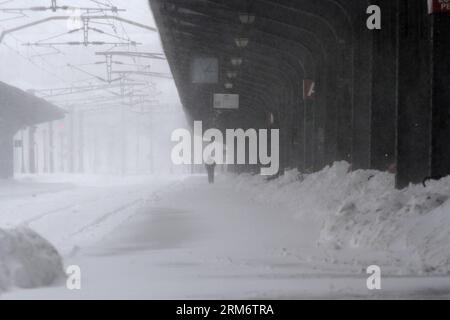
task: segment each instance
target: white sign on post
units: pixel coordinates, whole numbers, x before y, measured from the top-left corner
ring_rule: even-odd
[[[214,94],[214,108],[217,109],[239,109],[239,95],[237,94]]]

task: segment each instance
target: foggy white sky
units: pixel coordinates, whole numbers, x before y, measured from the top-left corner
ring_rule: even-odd
[[[106,66],[101,64],[91,65],[96,62],[105,61],[103,57],[95,56],[95,51],[122,50],[162,52],[159,34],[118,22],[114,22],[117,34],[111,25],[94,24],[90,26],[111,34],[115,34],[121,37],[128,37],[132,40],[144,44],[134,47],[123,46],[115,48],[111,45],[101,46],[59,46],[49,47],[23,46],[29,42],[53,42],[82,41],[83,37],[82,32],[66,34],[69,29],[66,21],[52,21],[47,23],[10,34],[6,36],[0,46],[0,81],[25,89],[37,89],[63,87],[74,85],[99,84],[98,80],[94,80],[87,74],[69,67],[67,64],[74,65],[88,73],[105,78],[106,74]],[[95,1],[87,0],[58,0],[57,4],[61,6],[66,5],[86,7],[98,7],[97,2],[110,3],[127,11],[119,13],[121,17],[150,26],[155,26],[149,5],[147,0],[99,0]],[[21,15],[0,12],[0,31],[9,29],[51,16],[65,16],[71,13],[66,11],[47,12],[24,12],[27,16],[14,19],[9,19]],[[157,97],[162,102],[178,102],[178,96],[172,80],[165,80],[157,78],[151,80],[163,94]],[[0,0],[0,8],[22,8],[36,6],[51,6],[51,0]],[[134,61],[128,58],[117,58],[120,62],[134,64],[151,65],[150,71],[170,73],[167,63],[156,60],[141,59]],[[124,42],[109,36],[90,31],[89,36],[91,41]],[[138,69],[138,66],[117,65],[115,70]]]

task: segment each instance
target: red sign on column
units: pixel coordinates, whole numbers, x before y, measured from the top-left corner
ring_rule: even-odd
[[[440,13],[450,13],[450,0],[428,0],[428,2],[429,14]]]
[[[303,96],[304,100],[314,100],[316,96],[316,84],[314,80],[306,79],[303,82]]]

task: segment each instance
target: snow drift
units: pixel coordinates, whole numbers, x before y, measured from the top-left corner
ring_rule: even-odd
[[[27,228],[20,228],[10,230],[0,229],[0,293],[12,287],[29,288],[33,288],[51,285],[56,281],[64,276],[62,259],[54,247],[46,240],[33,231]]]
[[[291,170],[281,177],[269,182],[264,177],[243,175],[236,179],[236,187],[250,193],[254,200],[294,207],[299,216],[308,215],[321,225],[320,232],[317,236],[317,244],[328,249],[333,249],[336,256],[344,250],[355,250],[385,252],[399,260],[407,272],[420,273],[449,274],[450,268],[450,177],[437,181],[429,181],[426,187],[419,185],[412,185],[402,190],[395,189],[395,176],[389,173],[370,170],[349,171],[350,165],[345,162],[339,162],[314,174],[304,175],[295,170]]]

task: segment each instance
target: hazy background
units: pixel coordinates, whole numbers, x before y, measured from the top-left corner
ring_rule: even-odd
[[[49,172],[50,157],[55,161],[54,170],[60,172],[82,172],[122,174],[131,174],[153,172],[174,172],[170,159],[170,135],[173,129],[184,126],[184,117],[173,80],[132,74],[128,76],[135,81],[145,81],[149,85],[139,89],[137,100],[146,98],[147,102],[134,106],[122,106],[118,82],[113,82],[114,88],[45,98],[69,112],[65,120],[38,126],[36,133],[35,151],[37,155],[36,164],[40,172]],[[68,88],[73,87],[107,85],[101,78],[107,79],[107,70],[104,57],[94,55],[99,51],[124,51],[162,53],[159,35],[154,32],[111,19],[107,20],[92,20],[88,26],[95,29],[89,31],[89,41],[115,42],[115,45],[68,45],[63,43],[70,41],[83,41],[83,31],[69,32],[75,28],[71,20],[51,21],[6,35],[0,45],[0,80],[24,90],[34,90],[38,96],[46,96],[42,89]],[[57,0],[57,6],[86,7],[104,9],[88,15],[116,15],[152,27],[156,27],[147,0],[81,0],[71,1]],[[16,10],[11,12],[0,12],[0,32],[53,16],[70,16],[78,12],[64,10],[39,12],[24,10]],[[156,72],[170,75],[170,70],[166,61],[115,56],[114,61],[121,64],[113,64],[113,71],[127,70]],[[16,137],[25,147],[16,149],[16,171],[26,173],[29,169],[28,156],[29,128],[25,128]],[[51,0],[0,0],[0,10],[10,8],[51,7]],[[106,11],[111,5],[127,11],[115,13]],[[129,45],[130,41],[141,43],[140,45]]]

